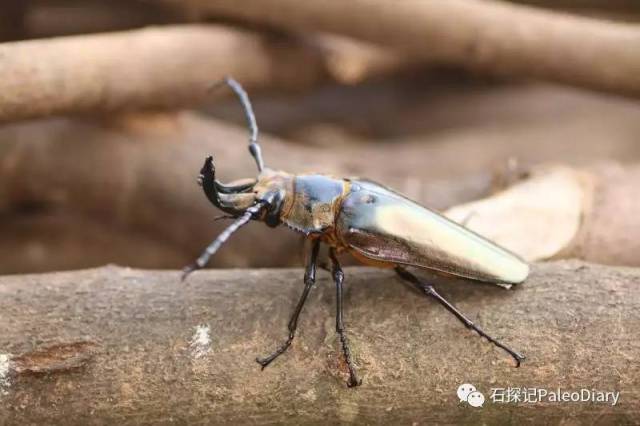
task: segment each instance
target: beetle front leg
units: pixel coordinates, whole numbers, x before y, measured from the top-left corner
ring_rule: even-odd
[[[316,274],[316,265],[320,242],[319,240],[315,240],[312,245],[311,254],[306,269],[304,279],[304,287],[303,292],[293,313],[288,324],[288,328],[289,334],[287,340],[270,355],[264,358],[256,357],[256,361],[261,365],[263,369],[289,348],[295,336],[299,316],[304,305],[308,297],[310,291],[315,282]]]
[[[525,358],[523,355],[513,350],[486,333],[477,326],[460,311],[437,292],[434,287],[425,283],[407,270],[397,266],[396,271],[400,277],[413,284],[426,295],[432,297],[436,300],[461,321],[466,327],[475,331],[481,336],[487,338],[491,343],[507,352],[516,362],[516,367],[519,367],[521,363]]]
[[[349,379],[347,383],[348,387],[352,387],[359,386],[362,382],[358,379],[351,356],[351,352],[344,332],[343,313],[343,285],[344,275],[334,249],[331,247],[329,254],[332,264],[333,276],[336,287],[336,331],[339,336],[344,357],[346,363],[349,371]]]

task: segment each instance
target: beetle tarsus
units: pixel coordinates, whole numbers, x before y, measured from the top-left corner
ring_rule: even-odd
[[[181,276],[181,282],[184,282],[189,275],[196,270],[199,269],[198,264],[194,262],[193,264],[189,265],[183,269]]]
[[[332,264],[332,270],[334,281],[336,285],[336,332],[338,333],[345,362],[346,362],[349,372],[349,379],[347,382],[347,387],[354,387],[359,386],[362,382],[357,376],[351,353],[344,330],[343,313],[343,287],[344,275],[334,249],[332,247],[329,252],[329,256]]]
[[[525,360],[525,356],[515,351],[489,335],[476,325],[464,314],[437,292],[433,286],[425,283],[413,274],[405,269],[398,267],[396,271],[400,277],[413,284],[426,295],[432,297],[442,305],[455,316],[468,328],[473,330],[478,333],[481,337],[485,337],[491,343],[507,352],[516,362],[516,368],[520,366],[521,362]]]
[[[310,291],[315,283],[317,260],[320,242],[317,240],[313,242],[311,249],[311,254],[306,269],[304,279],[304,287],[303,292],[293,313],[288,324],[289,335],[286,341],[271,354],[269,356],[262,358],[259,357],[255,360],[261,365],[263,369],[289,348],[295,336],[299,316],[308,297]]]
[[[343,330],[338,331],[338,332],[345,361],[347,365],[349,372],[349,378],[347,382],[347,387],[356,387],[362,385],[362,380],[358,378],[356,372],[352,359],[351,354],[346,337]]]
[[[264,358],[257,357],[256,360],[261,366],[263,370],[274,360],[283,353],[289,348],[295,336],[294,332],[290,332],[288,339],[277,349],[273,353],[268,356]]]

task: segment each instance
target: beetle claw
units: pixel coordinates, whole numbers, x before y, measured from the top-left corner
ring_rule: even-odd
[[[516,368],[520,367],[521,363],[526,360],[526,357],[523,355],[516,352],[515,354],[514,352],[514,359],[516,360],[516,364],[515,368]]]
[[[362,383],[362,379],[359,379],[353,376],[349,378],[349,379],[347,382],[347,386],[350,388],[356,387],[361,385]]]
[[[259,357],[256,357],[255,361],[259,364],[261,365],[261,370],[263,370],[268,366],[269,362],[264,360]]]

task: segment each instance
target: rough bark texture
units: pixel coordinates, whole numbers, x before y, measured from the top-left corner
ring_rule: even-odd
[[[364,0],[346,2],[339,0],[316,2],[302,2],[294,0],[261,0],[238,2],[231,0],[192,0],[185,3],[196,10],[214,15],[293,30],[333,32],[390,46],[427,60],[433,60],[501,74],[538,78],[635,96],[640,96],[640,60],[637,54],[637,47],[640,42],[640,31],[636,26],[580,17],[496,1],[465,0],[388,2]]]
[[[270,351],[285,337],[288,318],[302,287],[302,270],[220,270],[195,273],[186,284],[180,284],[178,271],[152,272],[111,266],[88,271],[0,277],[0,424],[60,423],[69,424],[263,424],[268,423],[321,424],[345,422],[385,424],[426,424],[439,423],[486,424],[632,424],[639,418],[640,348],[637,331],[640,326],[640,270],[606,267],[571,261],[535,265],[526,283],[511,290],[470,282],[433,278],[440,291],[487,330],[528,356],[519,370],[507,355],[467,330],[439,305],[404,286],[392,272],[365,268],[346,268],[346,325],[354,356],[364,382],[360,388],[348,389],[334,328],[335,290],[328,274],[320,270],[317,284],[302,314],[299,333],[291,349],[262,372],[253,359]],[[622,392],[617,406],[589,403],[496,404],[489,399],[492,388],[509,387],[576,390],[583,388]],[[466,381],[475,385],[488,398],[483,409],[460,404],[455,389]]]
[[[290,40],[264,37],[252,33],[221,26],[199,26],[195,25],[151,28],[118,33],[74,36],[51,39],[14,42],[0,45],[0,121],[9,121],[55,114],[101,112],[128,109],[175,107],[200,101],[209,96],[208,87],[226,75],[233,75],[249,87],[270,85],[291,88],[300,88],[321,80],[327,75],[320,51]]]

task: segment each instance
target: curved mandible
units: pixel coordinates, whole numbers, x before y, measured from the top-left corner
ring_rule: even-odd
[[[244,110],[250,131],[249,146],[249,150],[257,165],[259,173],[264,169],[264,164],[260,147],[257,141],[258,135],[258,127],[256,121],[248,95],[239,83],[231,77],[226,77],[219,83],[215,84],[212,88],[216,88],[221,84],[226,84],[231,88],[238,97]]]

